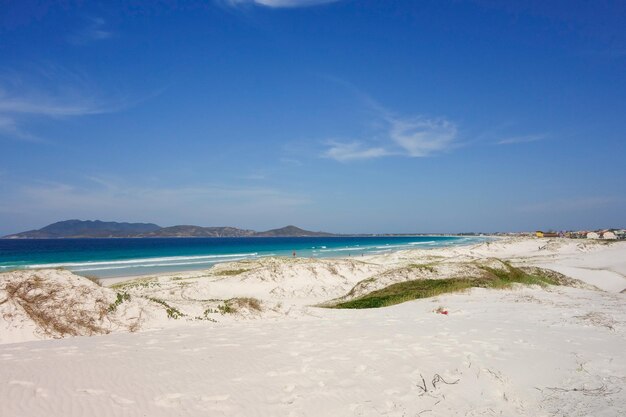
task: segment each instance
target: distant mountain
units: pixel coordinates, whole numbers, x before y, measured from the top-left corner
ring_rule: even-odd
[[[87,238],[134,237],[139,234],[146,233],[161,229],[159,225],[148,223],[126,223],[95,221],[67,220],[54,223],[37,230],[33,230],[7,236],[4,238]]]
[[[254,236],[265,237],[314,237],[333,236],[337,236],[331,233],[321,232],[314,232],[305,230],[292,225],[290,225],[282,228],[269,230],[264,232],[257,232]]]
[[[177,225],[179,226],[166,227],[148,233],[144,233],[139,237],[239,237],[254,236],[256,232],[251,230],[240,229],[232,227],[204,227],[189,225]]]
[[[68,220],[51,224],[43,228],[6,236],[3,238],[12,239],[77,238],[120,238],[124,237],[143,238],[174,237],[296,237],[335,236],[329,233],[307,231],[291,225],[282,228],[269,230],[264,232],[257,232],[250,230],[231,227],[204,227],[189,225],[180,225],[168,227],[161,227],[155,224],[147,223],[126,223],[95,221]]]

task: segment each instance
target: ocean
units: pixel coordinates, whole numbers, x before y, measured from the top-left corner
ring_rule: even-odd
[[[475,237],[421,236],[374,236],[360,237],[328,237],[214,238],[147,238],[93,239],[26,239],[22,240],[0,239],[0,272],[17,269],[66,268],[79,274],[107,278],[202,269],[206,269],[217,263],[270,256],[292,256],[324,258],[368,255],[413,248],[428,248],[475,243],[484,239]]]

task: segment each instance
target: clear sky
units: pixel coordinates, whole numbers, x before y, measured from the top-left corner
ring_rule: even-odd
[[[339,232],[443,232],[626,227],[626,1],[539,0],[337,0],[71,1],[0,0],[0,234],[14,233],[70,218],[240,227],[261,230],[293,224],[309,229]]]

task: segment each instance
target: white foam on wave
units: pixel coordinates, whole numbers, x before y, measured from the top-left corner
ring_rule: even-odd
[[[405,244],[400,244],[402,245],[393,245],[377,246],[374,248],[378,249],[382,249],[399,248],[407,248],[409,247]]]
[[[143,258],[127,260],[111,261],[99,261],[95,262],[91,261],[85,262],[49,263],[47,264],[36,264],[24,266],[25,268],[30,269],[66,267],[102,266],[105,265],[128,265],[146,263],[144,262],[160,263],[164,262],[191,261],[203,259],[207,260],[224,259],[232,260],[232,258],[243,257],[245,258],[258,256],[258,253],[231,254],[213,255],[189,256],[152,258]],[[19,267],[19,265],[15,265],[14,267]]]
[[[333,252],[350,251],[367,250],[367,247],[347,247],[345,248],[337,248],[331,249],[319,250],[319,252]]]
[[[141,268],[158,267],[175,266],[196,265],[203,264],[213,264],[223,262],[220,260],[205,260],[207,261],[191,262],[181,262],[163,263],[141,264],[126,265],[122,266],[102,267],[89,268],[71,269],[75,272],[93,271],[104,270],[116,270],[120,269]],[[241,260],[250,259],[246,257],[242,257],[240,258],[229,258],[228,261],[236,261]]]

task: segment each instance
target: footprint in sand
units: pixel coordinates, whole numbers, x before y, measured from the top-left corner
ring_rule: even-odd
[[[44,398],[49,398],[50,396],[49,392],[47,389],[41,388],[37,388],[35,391],[35,396],[41,397]]]
[[[183,396],[183,394],[179,393],[170,393],[161,396],[155,397],[154,400],[155,405],[160,407],[171,408],[177,407],[180,403]]]
[[[24,387],[30,387],[34,386],[34,383],[30,381],[18,380],[11,380],[13,381],[9,381],[9,385],[18,385]]]
[[[356,373],[360,373],[364,372],[368,369],[367,365],[362,364],[355,367],[355,371]]]
[[[219,395],[203,396],[201,398],[202,401],[207,402],[220,402],[228,400],[230,397],[230,395],[226,394],[222,395]]]
[[[111,394],[110,397],[113,401],[115,403],[121,406],[127,406],[135,403],[135,401],[119,396],[115,394]]]
[[[86,388],[82,388],[84,389],[77,389],[76,391],[82,394],[93,395],[101,395],[105,393],[105,390]]]
[[[290,396],[282,398],[281,401],[282,404],[289,405],[293,404],[296,400],[300,398],[300,396],[298,395],[290,395]]]

